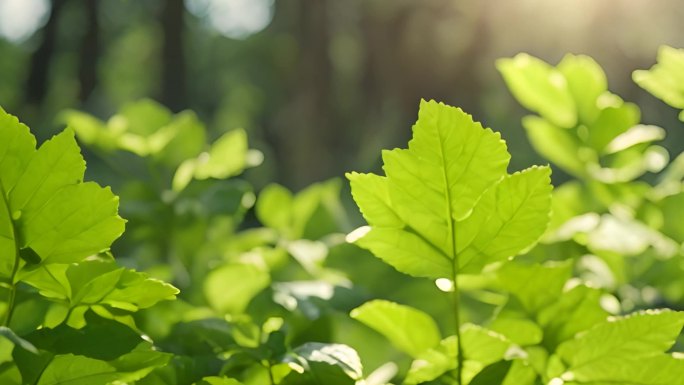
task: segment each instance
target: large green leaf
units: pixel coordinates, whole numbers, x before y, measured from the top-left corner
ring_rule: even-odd
[[[568,380],[561,382],[565,385],[577,385],[581,384],[602,385],[624,384],[629,385],[684,385],[684,360],[664,353],[650,357],[633,358],[610,356],[598,362],[564,373],[561,379]]]
[[[419,310],[403,305],[383,300],[373,300],[355,309],[350,313],[351,317],[365,324],[383,335],[397,348],[415,358],[425,351],[438,345],[441,339],[438,327],[433,319],[427,314]]]
[[[557,353],[569,366],[569,370],[579,370],[584,367],[593,365],[605,359],[635,359],[641,357],[647,357],[656,355],[670,348],[678,337],[684,325],[684,313],[665,310],[649,310],[622,317],[616,317],[595,326],[576,338],[565,342],[558,347]]]
[[[551,203],[550,169],[546,167],[533,167],[526,170],[507,176],[499,183],[485,192],[471,215],[457,225],[456,237],[459,271],[477,273],[486,264],[503,260],[519,253],[532,245],[543,234],[549,221],[549,210]]]
[[[484,265],[514,256],[532,245],[543,232],[548,222],[551,186],[548,167],[536,167],[508,176],[506,170],[510,156],[498,134],[483,128],[462,110],[439,103],[423,101],[408,149],[398,149],[383,152],[385,177],[369,174],[347,173],[351,183],[352,195],[371,227],[360,229],[349,235],[348,239],[369,250],[401,272],[413,275],[433,278],[452,277],[454,273],[478,272]]]
[[[35,140],[25,127],[4,112],[0,110],[0,155],[0,176],[1,188],[0,201],[0,234],[2,238],[0,245],[2,275],[9,276],[7,268],[13,264],[15,246],[26,251],[21,256],[33,263],[60,263],[77,262],[88,256],[107,249],[113,241],[123,233],[124,221],[117,215],[118,199],[108,188],[103,188],[92,182],[82,183],[85,165],[72,131],[67,130],[44,143],[39,149],[35,149]]]

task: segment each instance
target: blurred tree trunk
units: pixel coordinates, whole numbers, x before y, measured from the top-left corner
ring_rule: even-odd
[[[31,57],[26,89],[26,103],[34,105],[40,105],[44,99],[48,89],[48,76],[51,63],[56,44],[58,20],[66,0],[52,0],[51,9],[47,22],[42,31],[42,36],[43,40],[38,48]]]
[[[329,37],[328,32],[328,12],[326,0],[303,0],[296,2],[284,2],[276,5],[289,8],[276,10],[276,15],[284,15],[288,24],[284,27],[296,38],[299,48],[298,64],[288,86],[288,94],[293,96],[281,110],[281,114],[276,119],[277,130],[275,146],[279,162],[277,175],[283,175],[283,179],[293,185],[292,187],[299,188],[329,176],[335,160],[331,150],[333,125],[332,109],[330,105],[331,67],[328,52]]]
[[[83,103],[87,101],[95,88],[97,81],[97,64],[99,52],[99,25],[98,16],[99,0],[84,0],[85,4],[86,18],[87,25],[85,34],[82,41],[80,52],[79,69],[78,73],[80,85],[79,100]]]
[[[161,101],[173,111],[177,111],[187,108],[186,67],[183,44],[184,24],[184,16],[185,10],[183,0],[166,0],[164,6],[162,13],[162,23],[164,38],[162,57],[162,90]]]

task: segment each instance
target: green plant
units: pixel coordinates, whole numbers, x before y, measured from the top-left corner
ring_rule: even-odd
[[[169,361],[170,355],[156,351],[151,343],[142,338],[131,316],[140,309],[147,308],[162,300],[175,298],[178,290],[172,286],[130,269],[118,267],[108,252],[111,243],[124,231],[124,220],[117,215],[118,199],[109,189],[83,180],[85,164],[74,138],[73,131],[67,130],[44,143],[36,150],[36,142],[26,126],[0,109],[0,225],[2,229],[0,248],[3,306],[2,371],[0,375],[3,383],[88,383],[94,379],[101,382],[136,381]],[[97,344],[107,344],[104,349]]]

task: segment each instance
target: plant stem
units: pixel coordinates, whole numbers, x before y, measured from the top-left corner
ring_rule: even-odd
[[[20,255],[20,249],[18,237],[18,231],[14,222],[9,204],[2,181],[0,181],[0,198],[3,202],[10,221],[13,241],[15,250],[14,255],[14,259],[12,271],[10,278],[10,290],[7,309],[3,323],[3,326],[9,326],[13,314],[16,295],[16,285],[15,280],[17,272],[18,272]]]
[[[459,385],[463,385],[462,371],[463,367],[463,360],[464,362],[462,343],[460,329],[460,301],[458,287],[456,267],[454,266],[452,270],[452,278],[453,286],[451,292],[455,333],[457,340],[457,360],[456,377]]]

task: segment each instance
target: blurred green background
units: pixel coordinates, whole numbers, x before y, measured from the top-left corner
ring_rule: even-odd
[[[150,96],[176,111],[193,108],[215,136],[239,126],[247,130],[252,145],[265,153],[265,163],[248,175],[257,188],[273,180],[294,189],[353,170],[372,171],[379,167],[379,149],[403,146],[410,137],[410,125],[415,121],[419,98],[435,99],[459,106],[490,127],[502,132],[513,154],[512,170],[544,161],[531,150],[519,122],[525,112],[510,95],[494,66],[495,59],[524,51],[555,64],[568,52],[589,54],[606,70],[611,90],[642,108],[644,122],[668,128],[666,146],[673,155],[684,151],[684,137],[674,111],[632,83],[631,71],[653,65],[659,45],[684,46],[684,9],[678,0],[581,0],[567,1],[521,0],[517,1],[391,0],[0,0],[0,105],[32,127],[43,140],[61,129],[57,116],[63,108],[78,108],[106,119],[124,103]],[[555,172],[556,183],[566,179],[561,172]]]

